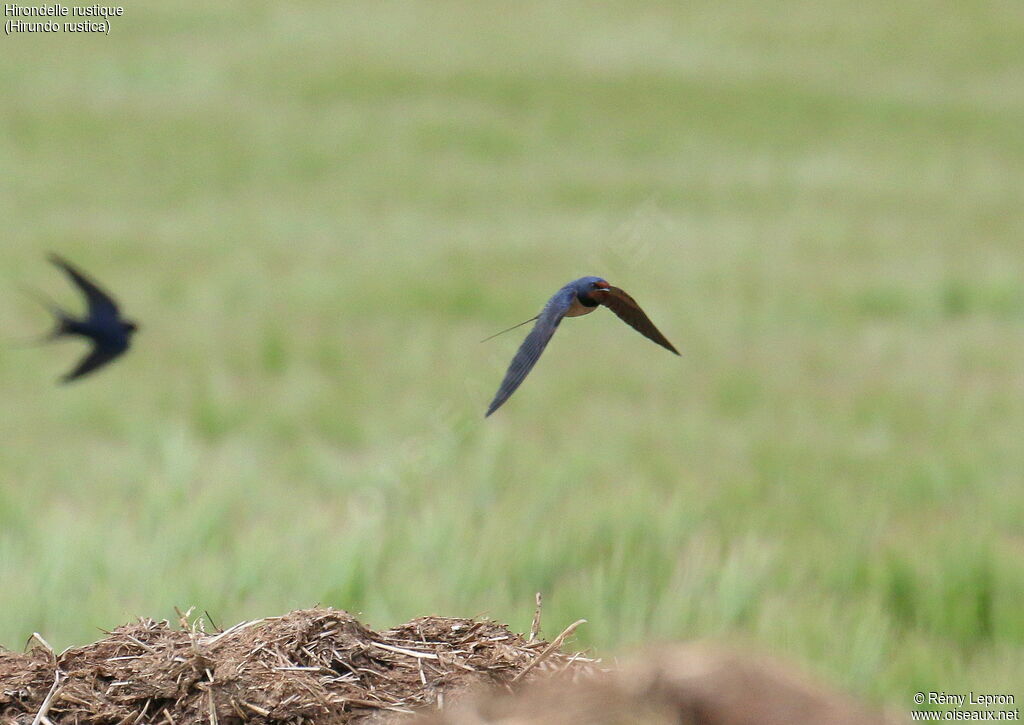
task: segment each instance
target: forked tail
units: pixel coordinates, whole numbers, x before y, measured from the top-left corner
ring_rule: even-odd
[[[485,342],[507,332],[508,332],[528,323],[536,320],[540,317],[538,315],[511,327],[494,334],[480,341]]]
[[[27,287],[20,287],[21,292],[47,309],[54,316],[54,326],[50,331],[42,335],[26,339],[9,341],[7,344],[19,347],[29,347],[44,344],[50,342],[73,332],[74,319],[58,305],[42,293]]]

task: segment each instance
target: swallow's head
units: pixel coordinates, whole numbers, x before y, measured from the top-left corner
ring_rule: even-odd
[[[584,301],[595,299],[604,296],[600,294],[609,290],[610,284],[602,278],[594,276],[589,276],[578,279],[574,284],[577,297]],[[593,297],[597,294],[597,298]]]

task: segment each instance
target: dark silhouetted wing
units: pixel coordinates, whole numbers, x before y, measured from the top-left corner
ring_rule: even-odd
[[[81,360],[75,368],[60,380],[64,383],[71,382],[93,372],[116,358],[124,352],[126,348],[118,346],[95,345],[89,354]]]
[[[605,294],[598,297],[600,303],[606,306],[622,320],[649,339],[678,355],[680,354],[676,349],[655,326],[632,297],[623,290],[616,287],[610,287]]]
[[[51,254],[48,259],[55,265],[64,270],[86,297],[88,304],[88,318],[92,320],[110,320],[118,318],[119,312],[116,301],[67,261],[55,254]]]
[[[570,308],[575,292],[566,286],[553,296],[544,307],[531,331],[524,340],[513,359],[499,388],[487,411],[485,418],[502,406],[521,384],[538,360],[561,321]]]

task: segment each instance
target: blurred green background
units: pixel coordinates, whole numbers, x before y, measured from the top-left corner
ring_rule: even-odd
[[[86,642],[133,616],[173,617],[173,605],[207,610],[220,625],[321,603],[358,612],[376,628],[425,614],[488,615],[527,630],[536,590],[544,593],[547,635],[584,616],[575,644],[605,654],[661,638],[723,637],[795,659],[873,701],[908,707],[914,690],[1013,692],[1024,680],[1024,49],[1024,6],[1018,0],[719,2],[246,2],[133,4],[105,36],[19,35],[0,38],[0,217],[3,221],[0,334],[14,340],[48,328],[46,314],[17,290],[30,284],[78,310],[77,296],[43,254],[60,251],[114,291],[143,328],[130,355],[94,377],[64,388],[53,383],[83,352],[80,343],[0,351],[0,643],[17,650],[35,630],[59,647]],[[559,285],[584,274],[599,274],[630,291],[684,355],[676,359],[603,312],[566,323],[522,389],[490,420],[481,416],[525,330],[479,344],[480,338],[533,315]]]

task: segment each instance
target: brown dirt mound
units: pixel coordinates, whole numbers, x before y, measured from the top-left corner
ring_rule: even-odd
[[[905,720],[867,709],[846,696],[821,685],[789,665],[776,660],[703,643],[665,646],[620,663],[614,671],[594,673],[571,682],[552,676],[513,693],[496,689],[478,692],[437,713],[406,721],[420,725],[661,725],[892,725]]]
[[[555,672],[573,673],[597,670],[592,660],[558,653],[544,641],[530,641],[496,622],[426,616],[381,632],[370,631],[345,611],[319,608],[240,624],[210,635],[183,620],[181,629],[151,619],[120,627],[98,642],[57,655],[41,645],[24,654],[0,650],[0,723],[24,725],[31,723],[165,723],[366,723],[437,704],[474,686],[509,686]]]

